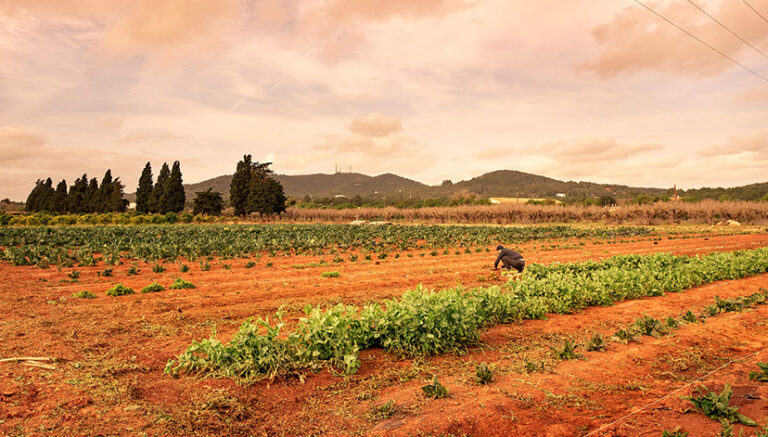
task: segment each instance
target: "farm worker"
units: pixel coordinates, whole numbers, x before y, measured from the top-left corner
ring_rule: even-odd
[[[510,270],[513,268],[519,272],[523,271],[525,264],[524,260],[521,254],[513,250],[505,248],[499,244],[496,249],[498,252],[498,256],[494,264],[494,269],[498,271],[498,265],[501,261],[503,268]]]

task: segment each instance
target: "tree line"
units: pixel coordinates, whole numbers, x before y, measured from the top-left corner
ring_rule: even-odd
[[[147,162],[139,179],[138,187],[136,193],[136,211],[143,213],[157,213],[164,214],[170,212],[179,212],[183,211],[186,200],[186,195],[184,191],[182,175],[179,161],[175,161],[170,170],[168,164],[164,162],[158,175],[156,182],[153,182],[153,178],[151,164]]]
[[[54,190],[51,178],[37,181],[26,202],[26,210],[31,212],[68,213],[91,213],[124,212],[129,202],[123,198],[124,186],[117,177],[114,181],[108,169],[100,185],[95,177],[89,180],[85,174],[68,189],[66,180],[62,180]],[[246,155],[238,163],[230,188],[230,201],[236,215],[242,216],[257,213],[262,216],[273,216],[286,211],[286,197],[282,186],[273,176],[273,171],[269,169],[270,163],[253,162],[251,155]],[[185,207],[186,198],[179,161],[174,161],[171,168],[164,162],[156,179],[153,178],[151,163],[147,162],[140,176],[136,193],[136,211],[140,213],[166,214],[182,212]],[[193,214],[217,215],[221,213],[224,203],[221,194],[210,189],[197,193],[193,203]]]
[[[128,202],[123,199],[123,185],[117,177],[114,181],[108,168],[100,184],[96,178],[88,179],[87,173],[75,180],[74,184],[68,189],[66,180],[61,180],[54,190],[52,179],[38,180],[27,198],[25,205],[27,211],[34,212],[44,211],[54,213],[87,213],[124,212]]]

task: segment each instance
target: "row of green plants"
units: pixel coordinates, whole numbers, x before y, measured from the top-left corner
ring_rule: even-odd
[[[569,313],[588,306],[609,305],[617,301],[674,292],[717,280],[738,278],[768,272],[768,247],[753,250],[718,253],[694,257],[663,254],[618,256],[601,262],[571,263],[531,268],[515,280],[500,286],[480,287],[468,290],[458,287],[435,292],[418,287],[399,298],[360,307],[342,304],[323,310],[318,307],[309,307],[290,333],[280,335],[286,325],[279,311],[273,320],[259,318],[245,322],[229,343],[223,343],[214,337],[193,342],[182,354],[167,363],[166,372],[171,374],[188,373],[230,377],[247,380],[272,378],[278,374],[330,366],[346,373],[355,373],[360,366],[358,350],[379,347],[401,356],[420,356],[462,351],[479,341],[481,329],[494,324],[515,322],[524,319],[542,319],[549,313]]]
[[[121,283],[120,282],[107,290],[105,294],[108,296],[116,297],[135,294],[135,290]],[[181,278],[176,278],[172,284],[168,286],[168,289],[175,290],[193,289],[196,288],[194,284]],[[142,288],[140,293],[151,293],[165,291],[166,288],[162,285],[156,282],[152,282],[152,283]],[[96,297],[96,295],[90,291],[86,290],[74,293],[72,297],[77,298],[92,299]]]
[[[377,253],[418,249],[462,248],[466,251],[473,247],[493,245],[501,241],[512,245],[534,240],[591,239],[595,241],[630,237],[654,235],[653,229],[641,227],[629,227],[587,228],[563,226],[507,227],[485,226],[376,226],[267,224],[263,225],[228,225],[148,226],[134,227],[112,226],[0,228],[0,259],[9,261],[15,265],[60,264],[92,265],[94,252],[102,254],[107,264],[119,262],[120,257],[148,261],[186,259],[193,262],[200,257],[217,256],[225,258],[246,257],[262,253],[291,255],[296,254],[311,255],[336,254],[353,250]]]

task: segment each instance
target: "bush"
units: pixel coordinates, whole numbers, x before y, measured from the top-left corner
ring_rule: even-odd
[[[154,282],[150,284],[141,289],[141,293],[148,293],[164,291],[165,289],[162,285],[155,282]]]
[[[120,296],[134,294],[134,290],[133,289],[122,284],[120,283],[107,290],[106,295],[115,297]]]
[[[72,297],[74,298],[93,299],[97,297],[91,292],[86,290],[85,290],[83,291],[77,292],[72,294]]]
[[[330,271],[328,272],[324,272],[320,275],[323,277],[328,278],[335,278],[340,276],[340,273],[337,271]]]
[[[170,289],[178,290],[183,289],[192,289],[196,288],[194,284],[190,282],[184,280],[180,278],[177,278],[172,284],[169,288]]]

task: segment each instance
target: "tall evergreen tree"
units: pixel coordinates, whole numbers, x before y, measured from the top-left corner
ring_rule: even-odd
[[[51,212],[52,210],[55,191],[53,187],[52,178],[47,178],[44,184],[43,183],[41,192],[39,198],[38,211],[44,211]]]
[[[252,159],[251,155],[244,155],[243,160],[238,162],[236,167],[236,171],[232,179],[230,187],[230,201],[234,209],[235,215],[241,216],[247,214],[247,209],[249,188],[251,184],[251,177]]]
[[[89,182],[85,194],[84,202],[84,206],[85,212],[92,213],[98,211],[99,205],[99,187],[97,178],[92,178]]]
[[[31,212],[39,211],[39,203],[40,197],[42,193],[43,187],[43,181],[39,179],[35,182],[35,186],[30,193],[25,203],[25,207],[26,211]]]
[[[163,163],[156,182],[153,188],[150,198],[150,212],[155,213],[166,213],[167,210],[162,202],[162,197],[164,193],[165,186],[170,178],[170,170],[167,163]]]
[[[102,212],[102,213],[110,211],[110,201],[112,197],[112,193],[114,189],[113,180],[110,168],[105,173],[99,188],[97,208],[97,212]]]
[[[124,185],[121,183],[119,178],[116,178],[112,183],[112,188],[108,205],[109,211],[114,212],[125,212],[127,205],[127,201],[123,197],[123,193]]]
[[[87,174],[83,174],[82,178],[76,179],[69,191],[67,202],[67,210],[72,213],[83,213],[87,212],[86,193],[88,186],[88,181]]]
[[[183,211],[186,198],[185,196],[181,171],[179,161],[174,161],[171,172],[168,180],[164,187],[163,195],[161,197],[161,203],[166,211],[163,212],[179,212]]]
[[[150,200],[153,189],[153,177],[150,163],[147,162],[141,175],[138,183],[138,187],[136,193],[136,211],[142,213],[146,213],[150,212]]]
[[[66,180],[61,180],[57,185],[51,203],[52,212],[65,213],[67,209],[67,201],[68,189],[67,185]]]

